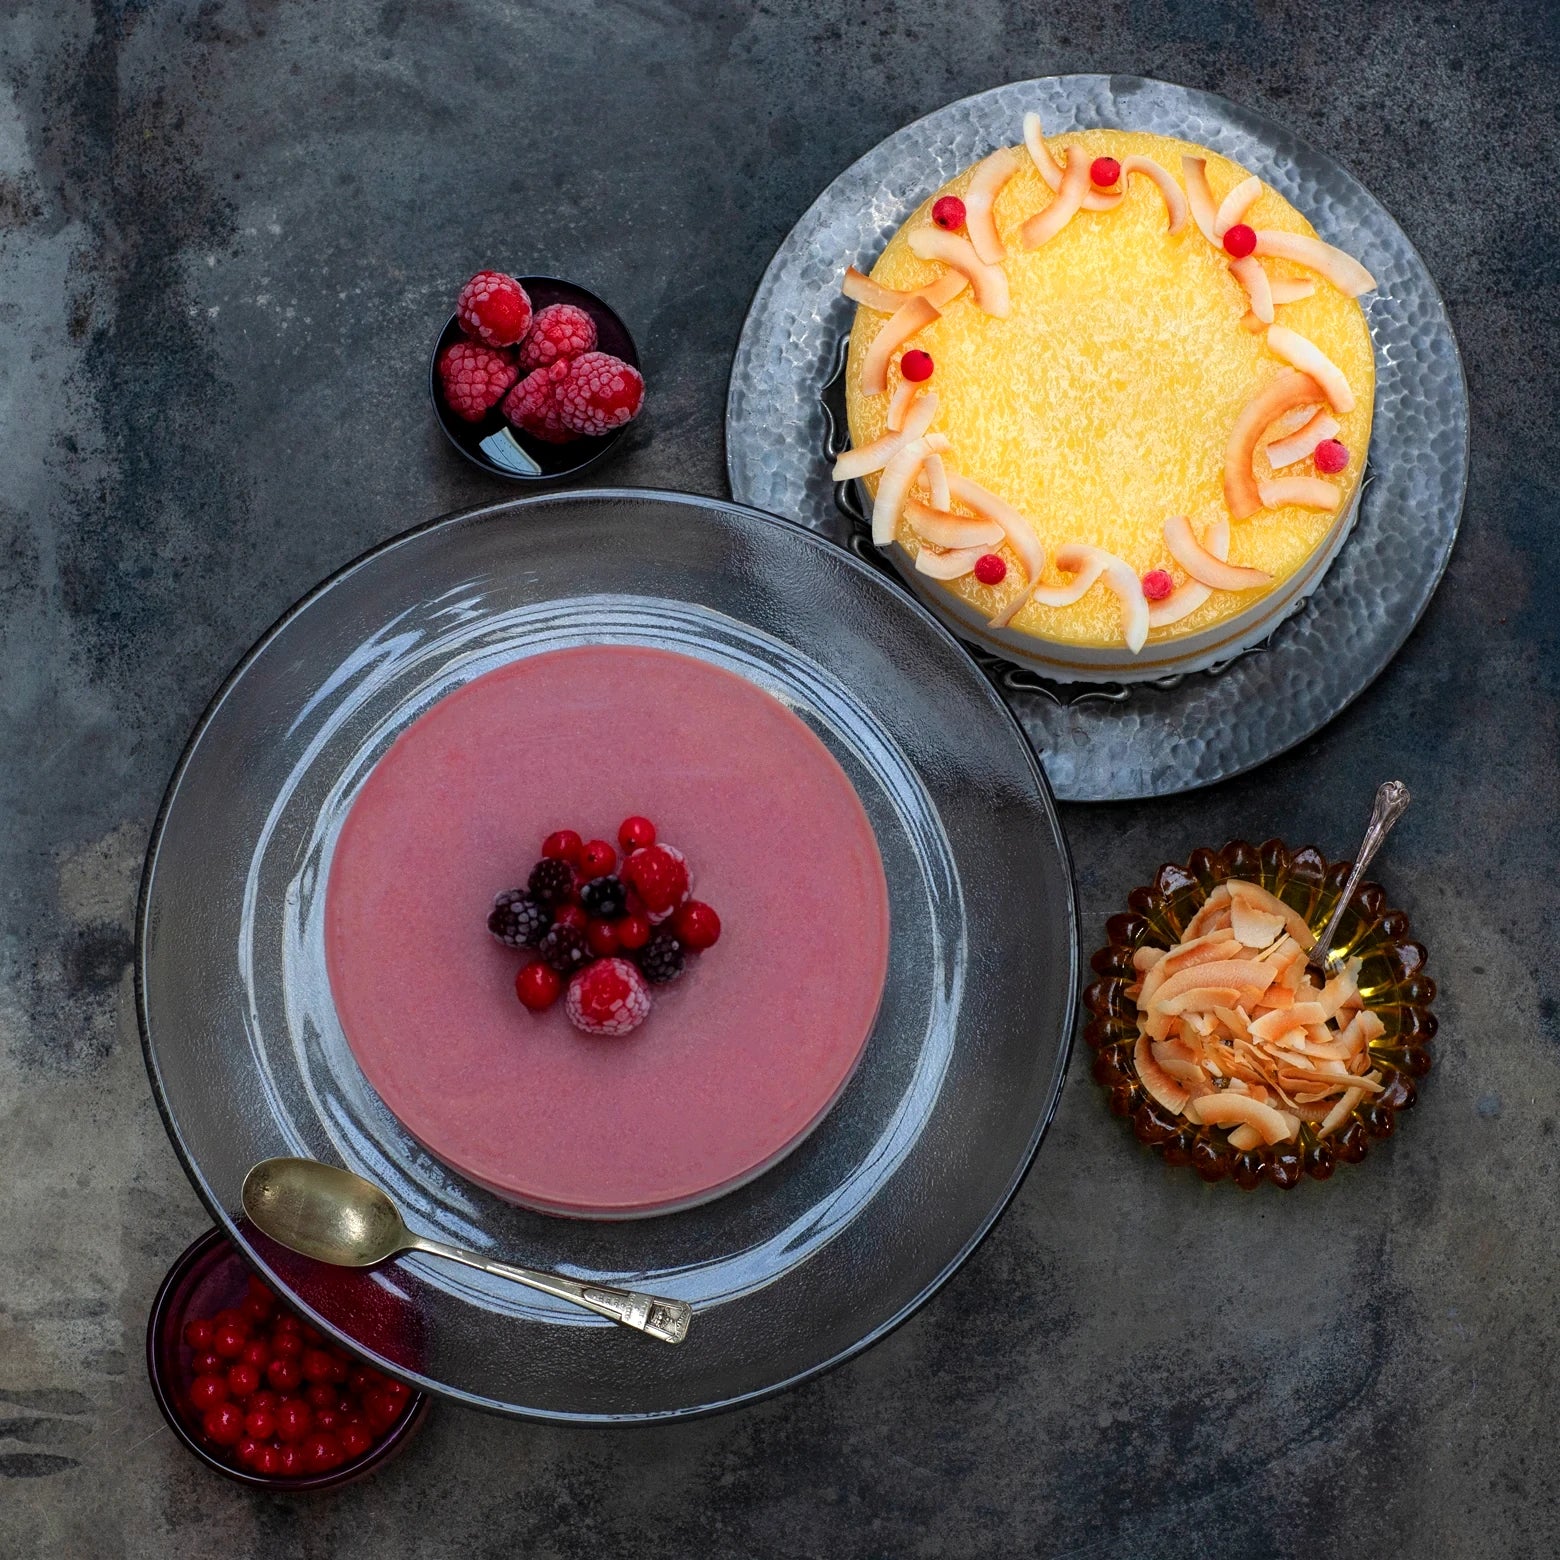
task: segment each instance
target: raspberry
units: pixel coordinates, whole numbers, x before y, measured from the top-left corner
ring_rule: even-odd
[[[657,844],[632,853],[622,867],[620,877],[639,898],[651,923],[663,922],[691,893],[692,879],[682,852],[666,844]]]
[[[538,311],[520,348],[519,365],[524,373],[560,360],[568,360],[595,349],[598,340],[596,323],[585,310],[571,304],[552,304]]]
[[[616,357],[594,350],[570,361],[557,389],[559,418],[565,427],[580,435],[600,436],[631,421],[641,409],[645,383],[637,369]]]
[[[654,984],[666,984],[676,980],[684,971],[686,961],[683,943],[670,928],[663,927],[656,930],[649,941],[636,955],[639,967],[647,980]]]
[[[1117,183],[1121,175],[1121,165],[1116,159],[1108,157],[1100,157],[1091,162],[1090,173],[1091,184],[1102,189],[1109,189]]]
[[[930,378],[934,370],[934,362],[930,354],[921,349],[914,349],[903,354],[899,365],[902,376],[908,381],[918,383]]]
[[[500,941],[512,948],[535,947],[553,922],[551,912],[523,890],[511,890],[498,895],[488,921],[488,929]]]
[[[1006,561],[998,554],[986,553],[976,560],[973,572],[979,582],[988,586],[999,584],[1005,578],[1007,571]]]
[[[543,905],[553,906],[568,900],[574,892],[574,872],[567,862],[553,858],[544,858],[535,865],[530,875],[527,886],[531,897]]]
[[[932,209],[932,221],[940,228],[950,231],[955,231],[964,225],[966,218],[966,205],[958,196],[943,196],[935,202]]]
[[[614,875],[606,875],[587,883],[581,891],[582,904],[591,917],[603,920],[615,920],[624,915],[626,910],[627,894],[621,879]]]
[[[1335,474],[1345,470],[1349,461],[1349,451],[1337,438],[1320,441],[1313,453],[1314,464],[1318,472],[1325,474]]]
[[[566,443],[578,436],[562,423],[556,391],[568,372],[568,363],[560,361],[547,368],[537,368],[520,380],[504,399],[502,411],[507,421],[534,437],[548,443]]]
[[[1144,574],[1141,581],[1144,597],[1151,602],[1161,601],[1169,597],[1174,589],[1174,580],[1167,570],[1153,569]]]
[[[470,336],[493,347],[512,346],[522,340],[532,323],[532,307],[528,295],[515,279],[503,273],[489,270],[478,272],[461,289],[457,302],[457,315],[462,329]]]
[[[586,932],[582,928],[555,923],[538,944],[538,952],[545,963],[561,974],[567,975],[579,969],[590,957]]]
[[[593,963],[570,981],[566,997],[566,1012],[571,1022],[583,1032],[607,1036],[624,1036],[643,1023],[651,1011],[652,999],[644,978],[634,965],[621,958],[602,958]]]
[[[1251,254],[1255,249],[1257,240],[1255,231],[1247,224],[1239,223],[1233,225],[1226,230],[1222,240],[1223,246],[1228,254],[1237,259],[1243,258]]]
[[[444,398],[451,411],[464,420],[474,422],[482,420],[516,382],[518,371],[509,354],[490,347],[463,340],[454,342],[439,356],[437,369]]]

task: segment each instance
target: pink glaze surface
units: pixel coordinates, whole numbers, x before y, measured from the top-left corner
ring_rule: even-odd
[[[808,728],[774,698],[743,679],[690,657],[641,648],[600,646],[542,654],[490,672],[441,701],[406,730],[370,774],[342,827],[326,890],[326,958],[336,1007],[351,1051],[385,1104],[433,1154],[504,1197],[551,1212],[624,1218],[696,1203],[751,1178],[797,1144],[835,1101],[862,1054],[880,1004],[889,947],[886,882],[870,823],[845,773]],[[656,988],[651,1017],[627,1038],[591,1037],[573,1029],[559,1005],[540,1016],[521,1008],[512,984],[523,959],[489,936],[484,923],[495,893],[524,883],[546,833],[565,827],[614,841],[622,818],[643,813],[690,859],[696,895],[719,910],[723,937],[674,985]]]

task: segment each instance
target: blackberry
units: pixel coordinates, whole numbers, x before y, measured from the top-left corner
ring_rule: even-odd
[[[627,895],[625,886],[616,875],[606,875],[585,885],[581,892],[582,905],[589,915],[599,920],[617,920],[625,914],[627,907]]]
[[[685,957],[683,944],[669,928],[661,927],[653,933],[650,940],[635,956],[641,971],[651,984],[666,984],[676,980],[685,970]]]
[[[528,889],[531,897],[543,905],[552,906],[567,902],[573,895],[575,879],[572,868],[565,861],[546,857],[535,865],[528,880]]]
[[[537,944],[542,959],[562,976],[571,974],[589,962],[591,955],[584,932],[572,926],[554,924]]]
[[[488,919],[488,929],[500,941],[511,948],[536,947],[552,923],[552,913],[523,890],[516,889],[499,894]]]

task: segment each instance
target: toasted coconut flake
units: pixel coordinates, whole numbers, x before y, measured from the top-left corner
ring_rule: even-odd
[[[1260,570],[1232,565],[1216,557],[1200,544],[1192,531],[1189,520],[1184,516],[1175,516],[1165,522],[1164,533],[1167,546],[1176,562],[1195,580],[1216,590],[1243,591],[1261,587],[1272,583],[1272,577]]]
[[[861,386],[864,393],[871,395],[886,393],[888,370],[893,354],[917,333],[940,316],[938,308],[923,297],[913,297],[893,314],[876,335],[867,351],[863,366]]]
[[[1298,1127],[1277,1110],[1245,1096],[1226,1091],[1198,1097],[1196,1104],[1202,1123],[1210,1125],[1225,1125],[1242,1124],[1252,1126],[1269,1146],[1293,1138]]]
[[[930,578],[946,581],[964,577],[972,573],[977,561],[989,551],[987,547],[976,546],[943,551],[938,551],[929,547],[920,549],[917,553],[914,566],[917,572]]]
[[[1364,1098],[1364,1091],[1357,1088],[1349,1088],[1327,1114],[1317,1130],[1317,1137],[1325,1139],[1342,1125]]]
[[[1040,116],[1032,110],[1023,116],[1023,130],[1025,145],[1036,168],[1043,180],[1054,193],[1060,189],[1065,177],[1063,168],[1055,161],[1044,140]],[[1083,209],[1093,211],[1111,210],[1123,200],[1124,190],[1109,194],[1091,189],[1082,202]]]
[[[873,542],[879,546],[888,546],[894,541],[901,512],[927,454],[946,451],[949,443],[943,435],[927,434],[911,441],[896,453],[884,469],[875,497],[871,523]]]
[[[988,315],[1005,319],[1011,310],[1006,272],[999,266],[983,261],[969,238],[930,225],[911,230],[907,242],[913,254],[924,260],[946,264],[966,278],[972,288],[977,306]]]
[[[1154,999],[1153,1006],[1156,1011],[1177,1017],[1193,1012],[1212,1012],[1216,1007],[1238,1001],[1246,987],[1207,985],[1198,985],[1167,996],[1162,994]]]
[[[841,290],[844,295],[861,305],[891,315],[917,296],[923,298],[941,312],[969,283],[961,273],[949,272],[913,292],[902,291],[886,287],[852,266],[847,268]]]
[[[904,514],[913,530],[925,541],[942,548],[992,547],[1001,543],[1004,537],[1003,529],[995,522],[988,519],[966,516],[932,508],[910,497],[904,505]]]
[[[1159,990],[1155,1003],[1162,1008],[1165,1001],[1200,986],[1221,985],[1227,987],[1253,990],[1259,993],[1271,984],[1274,974],[1272,966],[1253,959],[1221,961],[1186,969],[1168,977]]]
[[[1203,936],[1212,929],[1210,924],[1219,913],[1227,907],[1230,901],[1228,885],[1220,882],[1211,892],[1182,933],[1183,940]]]
[[[1264,912],[1282,917],[1285,922],[1288,933],[1296,945],[1292,951],[1293,959],[1297,963],[1301,953],[1308,952],[1314,942],[1314,935],[1305,919],[1290,906],[1258,884],[1239,879],[1231,879],[1227,883],[1232,899],[1243,899],[1252,907]]]
[[[1145,945],[1136,949],[1133,954],[1133,965],[1141,974],[1153,968],[1167,956],[1168,950]]]
[[[1004,147],[992,153],[978,164],[965,194],[966,231],[979,259],[989,265],[999,264],[1006,254],[996,228],[993,208],[1000,191],[1019,169],[1021,155],[1013,148]]]
[[[1180,621],[1203,605],[1212,594],[1211,588],[1194,579],[1179,585],[1167,598],[1150,604],[1149,612],[1150,628],[1155,629],[1170,626]],[[1228,520],[1221,518],[1210,525],[1204,543],[1205,549],[1215,558],[1222,562],[1227,560],[1230,542],[1230,526]]]
[[[941,455],[934,452],[928,455],[923,467],[923,475],[928,485],[932,507],[944,510],[951,510],[952,502],[946,468]]]
[[[1133,1061],[1139,1079],[1156,1102],[1173,1114],[1180,1114],[1188,1104],[1190,1096],[1186,1088],[1167,1073],[1154,1057],[1151,1041],[1146,1034],[1140,1034],[1134,1046]]]
[[[1060,186],[1051,204],[1025,221],[1020,231],[1020,239],[1026,249],[1033,250],[1041,247],[1063,229],[1082,206],[1089,191],[1089,156],[1081,146],[1070,145],[1067,150],[1067,163]]]
[[[1281,1008],[1272,1010],[1252,1020],[1249,1026],[1251,1039],[1280,1045],[1293,1032],[1303,1034],[1303,1026],[1294,1019],[1289,1010]]]
[[[1266,479],[1258,481],[1258,489],[1263,508],[1272,510],[1288,507],[1300,507],[1335,512],[1342,497],[1338,488],[1317,476],[1293,476],[1285,478]]]
[[[1265,452],[1272,467],[1277,470],[1311,456],[1320,443],[1335,436],[1340,430],[1340,425],[1326,409],[1318,409],[1302,427],[1289,435],[1269,442],[1265,447]]]
[[[1078,574],[1097,562],[1100,566],[1100,576],[1117,597],[1121,607],[1124,643],[1133,654],[1139,653],[1146,641],[1149,628],[1148,602],[1144,596],[1140,578],[1124,560],[1102,549],[1077,542],[1061,547],[1056,554],[1056,565],[1065,572]]]
[[[937,410],[937,395],[929,392],[913,398],[900,429],[883,435],[865,446],[845,452],[837,459],[831,475],[836,482],[853,480],[885,468],[901,450],[927,432]]]
[[[1174,237],[1184,229],[1189,212],[1188,199],[1169,171],[1153,159],[1136,155],[1130,155],[1121,161],[1123,191],[1130,176],[1136,174],[1149,178],[1156,186],[1166,205],[1168,218],[1168,233]]]
[[[1239,956],[1243,950],[1240,940],[1221,930],[1211,932],[1203,937],[1183,942],[1163,960],[1163,968],[1166,975],[1201,964],[1220,961]]]
[[[1240,414],[1231,433],[1225,456],[1224,493],[1233,519],[1246,519],[1259,512],[1263,505],[1252,465],[1258,442],[1266,429],[1277,417],[1297,406],[1319,402],[1325,399],[1321,386],[1309,374],[1286,369],[1255,394]]]
[[[1031,599],[1050,607],[1066,607],[1074,604],[1084,596],[1100,578],[1104,571],[1104,564],[1098,560],[1091,560],[1075,574],[1069,585],[1050,587],[1038,586],[1031,594]],[[1058,558],[1058,567],[1062,566]]]
[[[1232,930],[1236,938],[1249,947],[1266,948],[1275,941],[1285,929],[1285,922],[1282,916],[1259,910],[1245,900],[1232,901]]]
[[[1250,208],[1260,196],[1262,187],[1260,179],[1252,175],[1236,184],[1226,195],[1218,207],[1213,220],[1214,234],[1221,241],[1230,227],[1242,221]]]
[[[1280,305],[1303,300],[1314,295],[1317,285],[1308,278],[1276,278],[1270,279],[1270,287],[1275,305]]]
[[[1272,324],[1274,320],[1274,302],[1269,278],[1261,264],[1252,254],[1231,262],[1229,269],[1247,292],[1250,302],[1250,311],[1262,324]]]
[[[906,411],[919,393],[919,386],[914,382],[902,378],[892,395],[886,415],[886,427],[891,432],[898,432],[902,429]]]
[[[1182,162],[1188,205],[1194,220],[1210,244],[1221,247],[1221,236],[1216,230],[1216,209],[1206,175],[1206,158],[1183,155]]]
[[[1278,230],[1257,229],[1255,255],[1290,260],[1318,273],[1349,297],[1357,297],[1376,288],[1377,283],[1369,271],[1349,254],[1318,239]]]
[[[1308,374],[1322,388],[1336,413],[1345,414],[1352,410],[1357,402],[1344,373],[1309,339],[1285,326],[1273,325],[1268,329],[1266,338],[1269,349],[1303,373]]]
[[[1228,1141],[1235,1150],[1243,1152],[1256,1147],[1264,1141],[1261,1133],[1253,1126],[1246,1124],[1236,1126],[1230,1131]]]

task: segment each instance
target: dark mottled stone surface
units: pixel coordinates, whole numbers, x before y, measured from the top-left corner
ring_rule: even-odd
[[[1216,5],[1134,0],[1079,7],[692,3],[10,0],[0,14],[0,1242],[0,1555],[118,1556],[1032,1556],[1552,1555],[1560,1550],[1554,1410],[1560,1324],[1560,1022],[1557,1018],[1557,503],[1556,14],[1549,4]],[[1446,585],[1400,659],[1359,704],[1297,752],[1212,792],[1151,805],[1069,809],[1086,939],[1159,861],[1238,834],[1349,849],[1375,781],[1402,773],[1419,796],[1381,871],[1429,944],[1441,994],[1437,1069],[1398,1137],[1360,1169],[1287,1197],[1204,1187],[1134,1149],[1079,1067],[1034,1173],[994,1235],[930,1308],[865,1359],[757,1410],[683,1427],[612,1434],[533,1428],[441,1408],[410,1455],[367,1486],[310,1504],[247,1496],[197,1467],[162,1429],[139,1363],[145,1310],[166,1264],[207,1222],[167,1146],[141,1070],[128,975],[135,874],[167,772],[209,692],[258,631],[321,575],[398,528],[497,491],[446,448],[423,399],[426,348],[462,275],[487,262],[572,276],[612,298],[640,335],[653,397],[610,479],[721,493],[725,371],[750,290],[791,221],[831,175],[897,125],[951,98],[1007,80],[1067,70],[1130,70],[1208,87],[1265,110],[1351,166],[1399,218],[1447,293],[1473,397],[1474,466],[1464,533]]]

